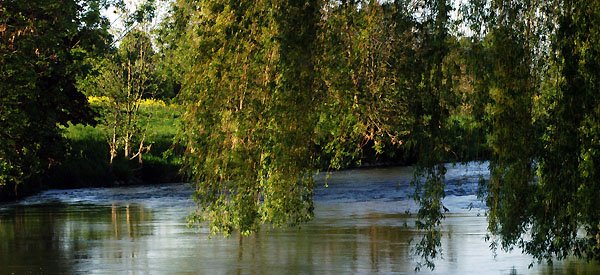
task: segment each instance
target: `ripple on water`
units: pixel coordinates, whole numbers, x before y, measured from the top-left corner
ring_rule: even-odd
[[[416,210],[416,205],[409,199],[412,171],[410,167],[350,170],[331,173],[327,179],[323,173],[316,176],[315,203],[315,219],[299,228],[283,229],[265,229],[249,237],[242,237],[235,233],[229,238],[215,236],[211,238],[208,228],[187,229],[185,218],[194,206],[190,198],[192,191],[190,184],[179,184],[67,190],[50,190],[16,203],[0,206],[0,273],[79,273],[83,274],[128,273],[160,274],[169,273],[267,273],[271,274],[304,273],[313,274],[330,273],[341,274],[390,273],[411,274],[417,261],[412,253],[411,239],[417,239],[422,235],[414,226],[415,216],[404,212]],[[516,273],[535,274],[566,273],[574,270],[581,273],[599,274],[598,265],[572,261],[560,262],[551,267],[540,265],[527,269],[532,259],[517,252],[507,253],[501,252],[495,259],[483,239],[488,223],[483,215],[485,208],[476,198],[476,189],[480,176],[487,177],[487,164],[470,163],[465,166],[448,166],[445,206],[450,210],[442,226],[442,244],[444,259],[437,262],[436,274],[493,274]],[[468,212],[468,206],[473,203],[475,208]],[[422,274],[433,273],[423,269]]]

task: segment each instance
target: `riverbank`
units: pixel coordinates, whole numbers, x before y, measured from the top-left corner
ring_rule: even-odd
[[[12,183],[0,187],[0,201],[13,201],[27,197],[49,189],[66,189],[96,187],[111,187],[174,182],[180,182],[183,178],[180,172],[183,150],[175,141],[183,109],[180,105],[172,104],[165,104],[159,101],[154,101],[140,105],[140,125],[146,125],[144,146],[149,146],[149,150],[143,152],[141,164],[137,157],[133,159],[124,157],[120,151],[111,165],[109,161],[110,155],[110,148],[107,142],[110,132],[106,122],[100,121],[96,126],[84,125],[70,125],[62,128],[63,133],[64,151],[62,159],[54,161],[50,167],[45,172],[36,174],[30,177],[25,181],[18,184]],[[100,112],[103,106],[96,104],[95,108]]]
[[[46,172],[18,185],[0,187],[0,202],[21,199],[47,189],[67,189],[97,187],[111,187],[178,182],[185,181],[180,171],[184,147],[176,142],[181,117],[183,113],[183,106],[175,104],[166,104],[160,101],[152,101],[140,107],[141,124],[147,126],[146,146],[151,145],[150,150],[144,153],[141,165],[137,158],[129,159],[119,154],[114,160],[112,167],[109,163],[110,149],[107,141],[110,131],[106,122],[99,122],[97,126],[73,125],[63,128],[63,135],[65,142],[65,151],[63,159],[54,163]],[[464,117],[455,116],[451,119],[455,138],[449,151],[447,162],[462,162],[488,159],[489,150],[481,128]],[[345,160],[340,170],[353,169],[366,169],[386,167],[411,166],[418,162],[421,152],[409,145],[400,147],[390,147],[381,153],[376,152],[372,143],[364,146],[360,156],[355,159]],[[322,151],[318,165],[320,171],[331,171],[330,165],[332,156]],[[103,108],[97,104],[96,109]]]

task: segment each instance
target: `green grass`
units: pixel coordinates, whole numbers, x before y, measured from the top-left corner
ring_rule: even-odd
[[[107,142],[108,130],[101,122],[97,127],[78,125],[71,125],[65,128],[64,136],[67,142],[68,149],[65,157],[61,164],[52,168],[49,174],[50,187],[59,188],[95,187],[129,184],[174,182],[183,180],[179,172],[182,162],[183,149],[181,145],[175,145],[175,137],[180,126],[180,119],[183,112],[183,107],[175,105],[155,104],[143,104],[140,109],[141,125],[148,125],[147,135],[145,145],[152,144],[149,152],[143,155],[143,165],[140,166],[137,159],[131,160],[125,159],[120,152],[111,169],[109,163],[109,146]],[[449,119],[448,125],[453,137],[449,150],[449,155],[447,161],[464,161],[484,159],[490,154],[483,128],[467,116],[455,115]],[[419,153],[414,148],[407,146],[396,148],[391,147],[382,154],[377,154],[372,148],[372,144],[366,144],[360,158],[360,162],[364,165],[409,165],[414,163],[418,158]],[[329,156],[323,152],[321,168],[327,169]]]
[[[97,127],[79,125],[71,125],[65,128],[64,134],[67,144],[67,153],[60,165],[53,166],[49,174],[49,187],[60,188],[99,187],[127,184],[158,183],[181,181],[180,171],[182,147],[174,145],[174,138],[177,133],[183,108],[177,105],[153,105],[143,105],[140,109],[141,125],[148,125],[147,135],[145,145],[151,145],[150,151],[143,155],[143,165],[139,164],[137,159],[129,160],[123,157],[120,151],[111,168],[109,164],[109,146],[107,140],[108,132],[101,122]]]

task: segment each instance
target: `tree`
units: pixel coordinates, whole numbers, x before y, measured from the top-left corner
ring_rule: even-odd
[[[451,7],[447,1],[397,1],[382,4],[377,1],[329,1],[325,3],[322,32],[319,43],[322,50],[319,60],[321,80],[326,91],[321,100],[318,143],[324,152],[331,155],[331,168],[341,168],[351,161],[359,160],[367,144],[378,154],[391,151],[414,149],[418,157],[418,167],[413,183],[415,189],[414,198],[422,207],[418,214],[417,227],[428,232],[417,247],[417,251],[430,267],[440,244],[440,223],[443,218],[444,179],[445,169],[442,163],[450,157],[449,146],[451,138],[448,122],[451,111],[457,108],[458,102],[452,75],[460,72],[449,58],[451,40],[448,31],[451,25],[449,14]]]
[[[192,70],[188,67],[192,66],[190,60],[186,55],[189,44],[187,38],[188,34],[186,32],[188,23],[190,18],[191,8],[186,5],[191,5],[190,1],[172,1],[166,17],[162,20],[159,27],[155,30],[156,38],[156,45],[158,49],[156,57],[157,75],[163,98],[171,98],[176,100],[185,78],[184,72]]]
[[[324,92],[319,102],[319,122],[317,126],[318,139],[317,144],[323,152],[321,162],[334,169],[346,167],[354,162],[360,164],[364,149],[372,150],[377,154],[393,150],[403,143],[407,137],[410,120],[407,115],[408,111],[406,93],[412,83],[407,80],[407,71],[397,69],[411,63],[414,59],[406,58],[404,51],[411,51],[414,40],[410,28],[412,24],[410,16],[396,9],[395,5],[381,4],[376,1],[326,1],[322,12],[324,20],[320,23],[318,67],[322,88]]]
[[[181,138],[187,145],[185,168],[198,187],[194,198],[199,206],[190,219],[191,223],[210,220],[212,232],[222,231],[225,235],[238,228],[246,235],[263,225],[294,225],[312,218],[312,171],[325,162],[331,168],[339,168],[360,160],[363,149],[369,147],[378,153],[406,149],[415,150],[418,160],[413,185],[415,189],[414,198],[419,204],[417,227],[426,233],[415,249],[430,269],[440,250],[440,226],[445,210],[444,161],[465,159],[455,152],[455,116],[462,115],[478,119],[474,122],[487,131],[490,154],[490,179],[481,183],[481,196],[489,208],[489,229],[494,239],[491,246],[510,250],[516,246],[538,259],[563,258],[570,254],[598,259],[599,206],[592,196],[598,192],[599,106],[596,94],[598,77],[599,4],[584,1],[472,0],[460,10],[470,26],[471,37],[460,39],[455,32],[451,1],[442,0],[412,1],[310,1],[289,3],[276,1],[182,1],[177,2],[169,27],[176,31],[161,37],[179,37],[181,42],[165,46],[172,58],[188,57],[185,61],[168,66],[181,68],[183,92],[180,99],[190,101],[185,117],[185,131]],[[580,228],[586,232],[585,237],[578,235]]]
[[[312,216],[313,171],[314,153],[312,146],[316,118],[314,110],[317,91],[314,87],[314,46],[319,9],[319,1],[191,1],[186,6],[193,7],[187,27],[189,50],[187,56],[192,59],[193,69],[187,72],[182,96],[189,100],[184,119],[183,141],[187,144],[185,166],[196,187],[194,198],[198,208],[190,217],[190,224],[209,219],[212,233],[221,232],[227,236],[235,228],[246,234],[259,229],[263,223],[274,226],[293,225],[309,220]]]
[[[60,126],[70,122],[93,122],[91,111],[84,96],[75,87],[75,78],[87,72],[84,60],[89,54],[105,50],[108,37],[106,30],[107,22],[99,16],[101,1],[90,1],[83,3],[76,1],[12,1],[6,0],[0,2],[0,148],[0,184],[5,189],[11,187],[16,192],[24,182],[31,183],[38,181],[42,172],[52,165],[59,163],[63,151]]]
[[[491,179],[483,184],[483,196],[489,208],[489,228],[493,238],[492,246],[510,250],[516,247],[540,260],[564,259],[571,254],[589,259],[599,259],[598,230],[599,215],[597,201],[591,197],[598,191],[598,180],[589,176],[597,174],[597,137],[598,101],[595,96],[599,62],[597,45],[599,32],[595,25],[599,18],[598,3],[585,1],[472,1],[472,10],[480,11],[473,18],[479,18],[487,22],[486,37],[493,65],[488,75],[478,75],[479,79],[486,78],[480,92],[488,95],[480,98],[489,98],[487,115],[490,121],[490,144],[493,150],[490,162]]]
[[[122,130],[121,136],[123,144],[124,157],[133,159],[137,156],[140,164],[142,161],[142,153],[144,149],[144,143],[147,129],[147,125],[142,125],[138,117],[142,99],[146,97],[153,97],[153,62],[152,58],[153,52],[151,41],[147,34],[139,31],[131,31],[121,43],[117,59],[120,64],[120,81],[124,86],[120,93],[110,97],[113,104],[113,112],[122,112],[123,117],[123,121],[114,121],[115,124],[121,124]],[[132,145],[134,137],[138,137],[139,145],[137,152],[132,157]]]
[[[417,213],[417,228],[425,231],[423,238],[416,244],[416,251],[423,259],[427,267],[434,268],[433,261],[438,255],[441,235],[440,229],[441,222],[444,218],[445,207],[442,202],[445,196],[445,186],[444,179],[446,171],[444,162],[449,159],[452,153],[450,149],[452,134],[449,123],[450,115],[459,105],[459,95],[455,92],[456,86],[455,82],[460,70],[449,55],[452,41],[449,33],[452,23],[450,17],[451,5],[448,0],[418,2],[416,13],[423,14],[417,25],[417,44],[415,52],[417,56],[418,64],[415,89],[409,97],[410,113],[414,120],[411,130],[412,136],[412,141],[418,152],[418,160],[412,184],[415,189],[413,197],[420,207]],[[416,269],[420,269],[420,262]]]
[[[492,101],[490,110],[491,124],[491,139],[492,157],[490,161],[490,180],[486,188],[487,197],[486,201],[490,209],[490,232],[500,232],[504,235],[503,245],[515,241],[516,236],[509,233],[524,229],[528,219],[523,214],[527,211],[529,201],[522,198],[532,196],[534,191],[530,183],[534,180],[535,139],[532,115],[533,101],[537,83],[534,72],[535,68],[532,48],[530,44],[532,34],[525,31],[531,22],[528,7],[515,3],[504,3],[498,2],[492,7],[496,9],[498,22],[494,22],[491,29],[493,62],[493,81],[488,89]],[[502,226],[498,227],[499,222]]]
[[[435,1],[407,8],[405,0],[383,5],[375,1],[326,2],[321,7],[318,2],[310,2],[302,9],[293,5],[283,5],[268,13],[271,3],[252,4],[243,2],[233,5],[217,1],[200,3],[179,1],[180,18],[193,22],[186,25],[185,43],[179,46],[191,60],[184,84],[183,97],[190,101],[185,119],[185,134],[182,138],[188,145],[186,169],[198,185],[195,198],[199,206],[191,221],[210,220],[213,232],[222,231],[227,234],[236,227],[246,234],[258,229],[259,224],[267,223],[279,226],[308,220],[312,214],[312,172],[322,149],[332,154],[331,167],[341,168],[348,159],[355,158],[369,141],[377,152],[383,152],[384,144],[391,147],[407,142],[422,152],[423,175],[436,184],[436,199],[428,200],[434,191],[428,185],[415,181],[418,192],[425,191],[419,201],[430,209],[421,213],[424,230],[437,227],[441,218],[443,191],[443,167],[441,163],[448,154],[449,133],[446,125],[450,111],[456,103],[452,78],[454,67],[448,60],[448,22],[450,7],[446,1]],[[421,21],[416,20],[413,14],[419,9],[428,16]],[[289,38],[294,31],[301,34],[298,38]],[[301,27],[301,19],[311,24]],[[423,213],[439,213],[434,218]],[[324,19],[318,22],[318,10]]]
[[[125,159],[131,160],[137,157],[140,165],[142,164],[142,155],[150,149],[150,145],[145,146],[149,117],[143,120],[140,110],[143,99],[153,98],[156,90],[154,76],[155,66],[153,57],[154,53],[150,36],[148,32],[148,26],[154,17],[154,1],[146,1],[134,10],[129,10],[123,2],[116,6],[121,10],[122,22],[125,28],[125,33],[121,35],[122,39],[117,50],[112,54],[98,58],[99,62],[96,66],[97,74],[80,81],[80,85],[89,95],[98,96],[107,100],[101,101],[100,107],[102,114],[102,127],[107,131],[107,142],[110,148],[110,156],[109,163],[112,170],[113,161],[121,150]]]

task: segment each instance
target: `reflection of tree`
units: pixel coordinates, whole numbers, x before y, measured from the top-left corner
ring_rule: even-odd
[[[370,253],[371,270],[375,272],[379,272],[379,253],[380,249],[379,246],[379,242],[377,234],[378,230],[377,231],[378,227],[374,226],[369,226],[368,229],[368,235],[370,240],[369,243]]]
[[[109,207],[100,206],[52,204],[48,205],[17,207],[0,213],[0,273],[13,273],[18,274],[36,272],[49,273],[72,273],[73,261],[80,259],[91,259],[103,257],[112,258],[132,258],[136,256],[138,246],[131,244],[142,236],[152,234],[151,228],[142,225],[153,221],[152,213],[137,205],[126,205],[122,206],[115,204]],[[133,242],[121,242],[128,239]]]
[[[62,244],[65,240],[62,236],[65,229],[60,226],[62,217],[54,210],[57,206],[52,205],[48,207],[35,206],[23,207],[17,207],[0,214],[0,241],[0,262],[1,272],[20,274],[36,272],[47,273],[70,273],[70,266],[66,264],[64,260],[69,258],[70,252],[62,250]]]
[[[443,250],[445,251],[445,256],[444,260],[452,262],[456,262],[457,260],[456,253],[457,249],[460,249],[460,244],[457,245],[456,243],[457,242],[452,240],[452,237],[455,232],[454,223],[450,223],[446,226],[444,226],[444,230],[446,230],[448,234],[442,234],[448,237],[447,238],[446,242],[447,248]]]
[[[115,203],[113,203],[111,209],[111,218],[113,227],[114,237],[115,239],[119,239],[119,230],[118,223],[119,225],[118,219],[117,208]]]
[[[111,220],[113,235],[115,240],[120,240],[126,237],[132,240],[136,239],[141,235],[145,234],[143,224],[152,220],[150,216],[145,215],[144,207],[128,204],[122,206],[114,202],[111,206]]]
[[[145,224],[152,221],[152,216],[147,214],[143,208],[135,205],[127,204],[123,206],[116,203],[111,204],[111,216],[112,234],[110,234],[113,240],[129,240],[130,242],[110,242],[111,249],[107,251],[113,251],[113,253],[108,252],[105,250],[99,250],[103,253],[109,253],[105,256],[109,258],[136,258],[138,246],[131,243],[134,242],[142,236],[150,233],[144,225]]]
[[[304,273],[359,273],[382,272],[413,272],[414,264],[410,258],[409,238],[418,237],[417,231],[397,226],[380,225],[376,223],[391,217],[383,217],[378,213],[359,219],[360,224],[347,227],[341,226],[334,221],[327,225],[310,225],[305,228],[296,230],[274,230],[266,233],[262,232],[241,238],[238,234],[233,234],[231,240],[237,249],[231,259],[236,267],[234,273],[241,273],[245,270],[252,270],[258,273],[284,273],[288,271]],[[262,235],[267,233],[268,237]]]

